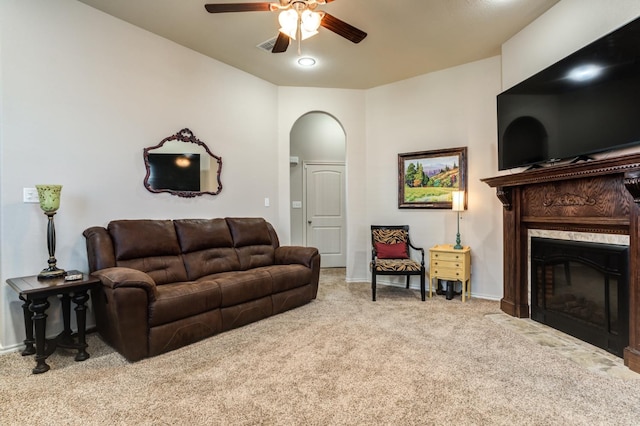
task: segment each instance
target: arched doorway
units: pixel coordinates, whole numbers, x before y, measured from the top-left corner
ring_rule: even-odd
[[[290,132],[290,190],[291,244],[296,245],[316,246],[322,254],[322,267],[346,267],[346,191],[345,176],[346,136],[341,124],[330,114],[315,111],[305,114],[296,120]]]

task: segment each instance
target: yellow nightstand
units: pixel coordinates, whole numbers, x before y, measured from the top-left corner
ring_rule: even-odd
[[[436,245],[430,249],[429,293],[429,297],[432,297],[432,292],[433,278],[452,281],[453,280],[462,282],[462,302],[465,302],[466,298],[471,298],[470,281],[471,262],[470,251],[470,247],[465,246],[461,249],[454,249],[452,245],[447,244],[445,245]]]

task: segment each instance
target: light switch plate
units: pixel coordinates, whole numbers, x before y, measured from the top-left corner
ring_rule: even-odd
[[[38,193],[36,188],[23,188],[23,202],[26,203],[39,203],[39,198]]]
[[[292,208],[297,209],[303,208],[302,207],[302,202],[300,201],[293,201],[292,204]]]

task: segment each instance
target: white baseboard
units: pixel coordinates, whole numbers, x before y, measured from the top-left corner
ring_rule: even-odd
[[[483,294],[481,293],[474,293],[472,290],[471,297],[474,298],[486,300],[497,301],[501,300],[501,296]],[[390,282],[384,279],[378,279],[376,284],[379,285],[391,286],[401,288],[405,288],[405,285]],[[346,283],[360,283],[364,284],[371,285],[371,281],[366,278],[354,278],[350,279],[346,279]],[[412,281],[410,289],[416,290],[420,290],[419,285]],[[428,294],[428,283],[426,283],[426,290]]]
[[[22,343],[23,344],[16,344],[6,347],[4,347],[0,348],[0,355],[6,354],[14,352],[21,351],[26,346]]]

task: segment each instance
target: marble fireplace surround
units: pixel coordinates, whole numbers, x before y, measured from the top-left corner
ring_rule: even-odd
[[[563,235],[575,235],[602,234],[602,237],[591,237],[596,240],[609,239],[628,241],[630,252],[629,275],[629,345],[624,351],[625,366],[640,374],[640,152],[631,155],[552,166],[511,174],[482,179],[489,186],[495,188],[497,196],[503,205],[503,296],[500,303],[501,309],[511,316],[525,318],[530,316],[529,281],[529,234],[560,231]]]

